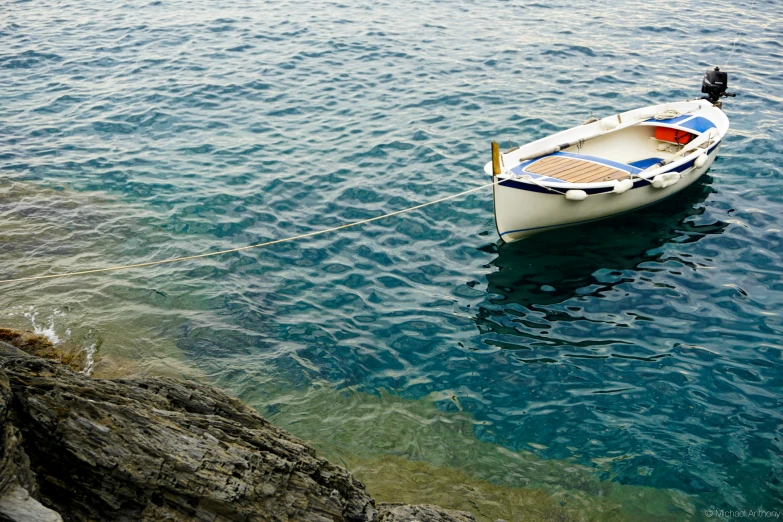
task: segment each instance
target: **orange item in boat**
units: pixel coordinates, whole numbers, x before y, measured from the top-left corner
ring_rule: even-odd
[[[655,139],[668,142],[680,144],[686,144],[692,140],[693,136],[690,132],[666,127],[656,127],[655,132]]]

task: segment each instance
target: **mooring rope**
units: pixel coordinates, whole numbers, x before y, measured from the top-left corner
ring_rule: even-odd
[[[5,284],[63,278],[131,269],[148,267],[216,256],[269,246],[281,243],[293,241],[325,234],[369,223],[375,221],[409,212],[449,200],[458,198],[498,184],[506,179],[497,179],[491,183],[485,184],[462,192],[410,207],[378,216],[325,229],[306,233],[298,235],[231,249],[194,255],[178,257],[162,260],[96,269],[41,276],[37,276],[0,280],[0,284]]]
[[[741,37],[746,33],[739,32],[734,42],[733,42],[731,51],[725,65],[724,64],[724,69],[727,68],[732,57],[737,43]],[[745,20],[743,20],[743,24],[748,21],[751,15],[755,6],[756,0],[752,0],[751,7]]]

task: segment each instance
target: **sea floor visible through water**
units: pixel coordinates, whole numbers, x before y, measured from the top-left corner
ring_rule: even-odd
[[[490,190],[328,235],[201,260],[81,277],[0,286],[0,326],[32,329],[56,341],[80,343],[96,377],[150,374],[193,378],[221,386],[356,474],[381,501],[432,502],[473,512],[482,520],[738,520],[742,511],[783,514],[783,184],[783,104],[777,78],[783,56],[783,10],[772,0],[734,3],[620,2],[374,2],[124,1],[7,2],[0,19],[0,279],[52,274],[199,254],[315,231],[413,206],[487,183],[483,170],[491,139],[513,147],[597,117],[656,103],[698,97],[703,72],[717,64],[729,72],[729,89],[740,94],[723,105],[732,125],[718,159],[703,180],[663,203],[618,218],[504,244],[496,235]]]

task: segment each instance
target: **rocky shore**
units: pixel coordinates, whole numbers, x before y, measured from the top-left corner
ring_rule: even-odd
[[[78,352],[61,351],[45,339],[28,333],[0,329],[0,522],[115,521],[270,521],[465,522],[475,520],[471,514],[434,507],[376,503],[362,484],[347,471],[317,456],[312,447],[266,421],[254,410],[215,388],[194,382],[161,377],[130,379],[94,379],[80,372],[84,362]]]

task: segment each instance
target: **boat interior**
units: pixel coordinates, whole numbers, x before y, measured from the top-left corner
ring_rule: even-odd
[[[624,179],[637,174],[679,152],[683,147],[697,136],[715,126],[711,121],[701,117],[680,116],[669,120],[648,120],[615,132],[611,132],[543,157],[525,161],[510,170],[515,173],[531,175],[540,181],[562,181],[570,183],[593,183]]]

